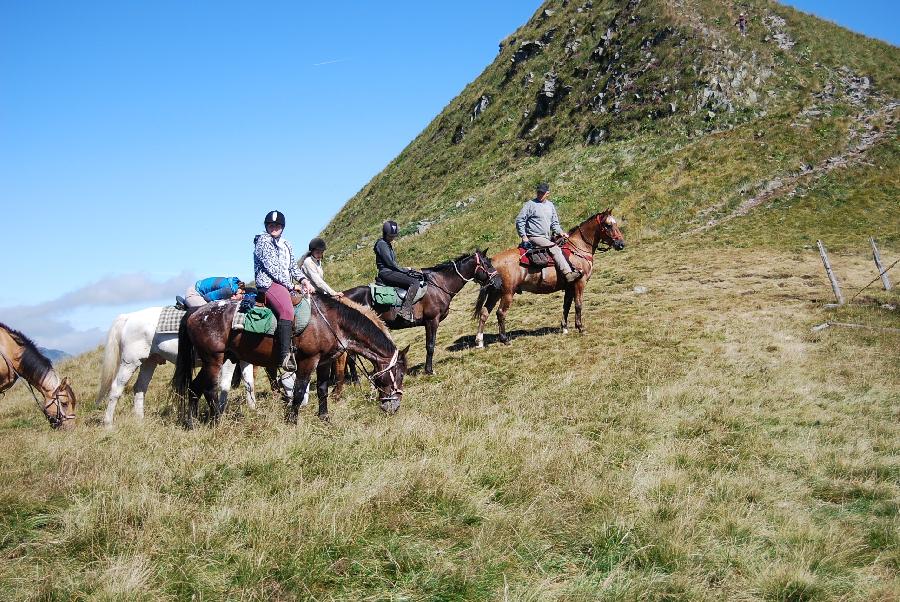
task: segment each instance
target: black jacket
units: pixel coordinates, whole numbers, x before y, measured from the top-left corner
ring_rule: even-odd
[[[390,243],[381,237],[374,245],[374,249],[376,260],[376,266],[379,273],[383,270],[398,271],[406,274],[406,270],[397,264],[395,253]]]

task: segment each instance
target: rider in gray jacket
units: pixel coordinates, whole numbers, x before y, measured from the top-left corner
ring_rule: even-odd
[[[562,230],[555,206],[548,198],[549,194],[549,184],[541,183],[537,188],[537,197],[524,204],[516,219],[516,229],[523,243],[530,243],[535,247],[548,249],[567,282],[572,282],[583,276],[579,270],[573,270],[559,247],[552,240],[552,235],[560,235],[568,239],[568,234]]]

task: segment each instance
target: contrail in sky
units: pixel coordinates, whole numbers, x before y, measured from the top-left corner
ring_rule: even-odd
[[[348,61],[351,59],[345,58],[341,59],[339,59],[326,61],[312,64],[312,66],[321,66],[339,63]]]

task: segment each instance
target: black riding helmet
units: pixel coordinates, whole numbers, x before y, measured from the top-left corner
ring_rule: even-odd
[[[274,210],[267,213],[264,219],[264,224],[275,223],[281,225],[283,229],[285,226],[285,217],[283,213],[277,210]]]
[[[322,238],[316,237],[310,241],[309,246],[309,251],[311,252],[316,250],[320,250],[324,252],[326,249],[326,243]]]
[[[392,220],[384,221],[383,228],[383,237],[396,237],[399,231],[398,226],[396,222]]]

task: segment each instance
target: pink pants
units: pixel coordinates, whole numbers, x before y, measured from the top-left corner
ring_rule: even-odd
[[[278,320],[293,320],[293,306],[290,294],[286,288],[282,285],[274,282],[266,291],[266,296],[265,305],[273,310]]]

